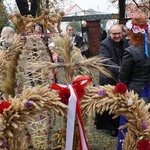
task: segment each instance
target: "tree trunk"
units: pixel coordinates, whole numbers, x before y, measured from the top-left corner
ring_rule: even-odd
[[[27,0],[16,0],[16,3],[21,15],[23,16],[27,16],[29,13],[29,8]]]
[[[31,3],[31,7],[30,14],[34,17],[38,16],[37,15],[38,4],[37,0],[32,0]]]
[[[49,0],[46,0],[46,8],[49,9]]]
[[[32,0],[30,1],[31,5],[31,9],[29,11],[29,7],[28,2],[27,0],[16,0],[16,3],[21,15],[24,16],[26,16],[30,14],[34,17],[36,17],[38,4],[38,0]]]
[[[125,4],[126,0],[119,0],[119,16],[120,20],[121,18],[125,18]]]

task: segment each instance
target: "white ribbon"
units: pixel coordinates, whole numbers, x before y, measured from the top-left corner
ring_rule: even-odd
[[[73,89],[71,85],[68,86],[70,90],[70,94],[68,108],[67,122],[66,137],[66,150],[72,150],[73,144],[74,128],[75,121],[76,109],[76,103],[77,99],[76,94],[75,94]]]

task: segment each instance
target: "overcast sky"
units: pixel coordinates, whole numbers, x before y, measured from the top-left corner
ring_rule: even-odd
[[[118,11],[117,7],[111,4],[110,1],[111,0],[70,0],[73,4],[77,4],[81,9],[86,10],[90,9],[91,8],[95,10],[95,11],[99,11],[103,13],[118,13]],[[7,9],[10,9],[14,7],[15,5],[15,0],[4,0],[4,2],[6,2],[7,7],[10,7]],[[67,3],[68,6],[66,6],[67,9],[69,6]]]
[[[86,10],[90,8],[92,8],[96,11],[99,11],[105,13],[109,13],[107,12],[112,13],[118,13],[118,11],[117,7],[113,7],[115,6],[111,4],[110,1],[111,0],[71,0],[80,7],[82,8],[80,9]]]

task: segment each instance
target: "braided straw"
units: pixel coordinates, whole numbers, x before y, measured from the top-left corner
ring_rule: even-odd
[[[58,96],[56,92],[52,91],[47,87],[44,87],[38,86],[32,89],[25,89],[19,99],[15,97],[16,98],[9,97],[8,100],[11,104],[11,106],[3,112],[0,116],[1,126],[0,143],[2,144],[3,141],[7,142],[9,150],[16,150],[20,149],[24,150],[26,146],[26,142],[24,139],[24,128],[29,116],[30,120],[34,115],[39,113],[43,109],[41,108],[52,109],[58,114],[61,115],[66,115],[67,106],[60,102],[60,98]],[[32,104],[29,106],[27,106],[27,102],[28,103]]]
[[[150,104],[147,105],[143,99],[139,99],[137,94],[134,94],[134,92],[127,92],[124,94],[115,93],[114,90],[114,86],[108,85],[104,86],[92,87],[91,86],[87,87],[86,92],[84,96],[81,101],[81,105],[83,113],[83,114],[92,115],[93,111],[95,111],[101,114],[105,111],[109,111],[110,114],[115,114],[114,118],[115,118],[121,115],[121,114],[125,116],[129,123],[125,123],[127,124],[118,128],[121,130],[127,127],[128,132],[125,135],[125,140],[123,144],[123,150],[136,150],[137,148],[136,146],[138,141],[142,139],[150,139],[150,122],[149,118],[150,116],[149,112]],[[147,129],[143,129],[142,124],[144,121],[147,125]],[[103,92],[103,94],[98,94],[99,92]]]

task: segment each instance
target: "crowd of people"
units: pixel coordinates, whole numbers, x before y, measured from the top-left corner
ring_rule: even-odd
[[[150,98],[150,57],[150,43],[149,39],[150,25],[150,21],[145,18],[134,18],[127,21],[126,25],[115,24],[111,26],[108,34],[105,38],[101,40],[99,52],[101,57],[109,59],[105,63],[110,67],[105,67],[112,73],[112,78],[107,77],[100,73],[99,81],[99,85],[107,85],[105,84],[115,85],[119,82],[126,84],[128,88],[128,92],[134,90],[139,96],[144,98],[147,103],[149,103]],[[119,136],[118,140],[119,138],[123,139],[123,135],[118,129],[119,125],[123,125],[128,121],[122,116],[112,120],[113,114],[110,115],[108,110],[101,115],[96,113],[95,124],[97,129],[104,129],[109,131],[111,136]],[[74,40],[76,46],[80,48],[84,42],[82,38],[78,35],[75,35],[73,31],[74,31],[73,26],[67,25],[66,31],[70,38]],[[117,149],[120,150],[122,149],[122,145],[118,142],[118,146]],[[126,128],[123,133],[127,132]],[[86,37],[84,40],[87,40]],[[103,35],[101,32],[101,36]]]
[[[146,103],[150,103],[150,57],[150,43],[149,39],[150,29],[150,20],[143,18],[134,18],[127,21],[126,26],[126,33],[124,37],[124,31],[120,25],[114,25],[110,27],[109,36],[105,40],[101,42],[100,47],[100,56],[109,59],[109,60],[105,62],[108,66],[109,65],[114,67],[106,67],[112,74],[114,78],[109,78],[103,75],[100,75],[99,84],[102,85],[110,84],[113,85],[117,84],[119,82],[124,83],[128,87],[128,91],[132,91],[132,90],[136,93],[141,97],[145,99]],[[121,125],[125,125],[127,122],[126,118],[122,115],[118,118],[112,120],[113,114],[110,116],[108,112],[104,112],[102,116],[98,115],[96,117],[96,129],[104,129],[109,130],[112,136],[118,136],[118,142],[117,150],[122,150],[122,143],[119,142],[120,139],[124,139],[124,134],[128,131],[125,128],[123,132],[119,131],[118,135],[118,127]]]
[[[99,51],[100,57],[107,58],[109,59],[104,63],[110,66],[106,68],[112,73],[112,78],[107,77],[100,73],[99,80],[99,85],[107,85],[105,84],[115,85],[119,82],[123,83],[127,85],[129,91],[134,90],[135,93],[139,94],[139,96],[144,97],[147,104],[150,100],[150,61],[150,40],[149,36],[150,32],[150,20],[143,18],[134,18],[127,21],[126,26],[122,27],[121,25],[117,24],[112,25],[107,36],[105,32],[105,38],[101,39]],[[118,136],[118,130],[119,125],[127,122],[127,120],[122,116],[112,120],[113,115],[106,111],[101,115],[96,113],[95,124],[97,129],[104,129],[109,131],[111,136]],[[66,34],[71,41],[73,41],[75,46],[79,48],[83,46],[85,42],[89,42],[88,41],[87,35],[84,34],[87,37],[78,36],[80,35],[74,33],[74,29],[72,25],[68,25],[66,28]],[[13,41],[13,37],[15,33],[14,29],[10,27],[4,27],[1,33],[1,37],[0,42],[2,47],[8,48]],[[41,26],[35,25],[35,34],[39,34],[44,31]],[[118,150],[121,150],[121,145],[118,144]],[[120,132],[119,136],[123,136]],[[101,37],[103,34],[101,32]]]

